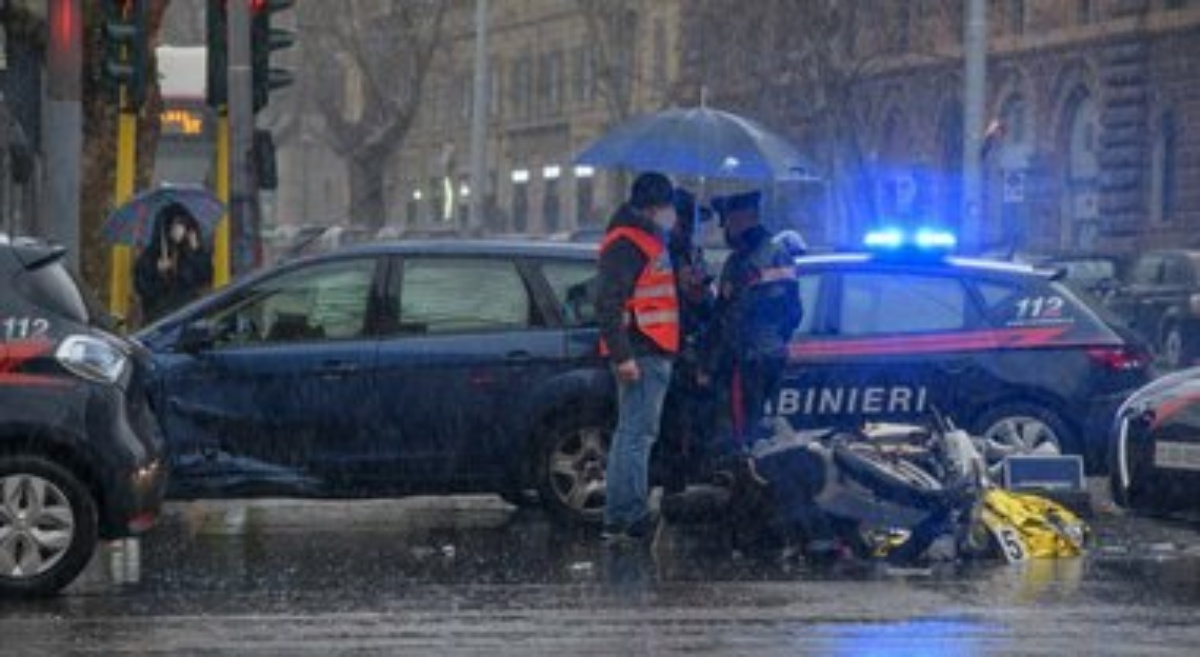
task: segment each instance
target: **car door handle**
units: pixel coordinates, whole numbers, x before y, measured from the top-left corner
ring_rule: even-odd
[[[320,376],[332,378],[352,375],[358,373],[361,369],[358,363],[346,361],[328,361],[323,363],[317,370]]]
[[[971,361],[964,359],[944,362],[940,368],[943,373],[950,375],[958,375],[967,371],[972,365]]]
[[[530,352],[523,350],[515,350],[517,351],[512,351],[506,354],[506,361],[510,364],[524,364],[530,362],[533,358]]]

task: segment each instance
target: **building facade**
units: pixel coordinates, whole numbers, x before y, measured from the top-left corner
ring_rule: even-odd
[[[40,200],[43,159],[41,153],[43,99],[45,94],[44,73],[46,59],[44,37],[47,5],[41,0],[5,2],[0,13],[0,232],[15,234],[37,234],[41,232]]]
[[[1047,251],[1090,249],[1125,252],[1154,246],[1192,244],[1200,221],[1200,189],[1190,184],[1200,174],[1200,66],[1200,3],[1193,0],[993,0],[989,5],[988,115],[992,128],[983,153],[985,192],[982,241],[985,247]],[[717,103],[781,127],[815,153],[830,182],[826,191],[855,201],[810,204],[801,227],[831,242],[854,241],[864,228],[878,222],[940,222],[958,227],[961,213],[963,19],[961,2],[864,0],[853,5],[864,13],[856,17],[829,12],[829,1],[765,2],[747,15],[733,11],[743,2],[705,1],[707,15],[724,17],[723,21],[705,20],[705,11],[695,11],[685,29],[684,88],[707,87]],[[724,36],[757,26],[779,26],[784,45],[776,48],[777,76],[736,75],[754,65],[743,51],[720,48]],[[834,42],[824,57],[811,53],[822,39]],[[850,125],[827,117],[836,113],[854,118]],[[819,33],[793,22],[796,14]],[[769,28],[761,38],[773,42]],[[858,144],[847,154],[846,142]]]
[[[485,193],[483,231],[494,234],[515,233],[548,234],[602,224],[625,192],[621,175],[572,165],[575,154],[611,126],[632,115],[664,107],[670,100],[672,87],[678,76],[681,14],[681,1],[619,0],[592,2],[573,0],[507,0],[491,3],[488,49],[489,73],[486,167],[488,184],[484,190],[469,189],[469,163],[475,33],[473,1],[456,3],[447,20],[447,42],[436,57],[417,120],[394,164],[393,222],[416,228],[465,224],[470,193]]]

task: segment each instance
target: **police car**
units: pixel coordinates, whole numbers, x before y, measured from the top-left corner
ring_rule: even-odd
[[[954,236],[936,231],[884,230],[867,235],[868,253],[801,257],[797,262],[805,316],[790,347],[788,371],[770,412],[789,418],[796,427],[872,421],[914,421],[936,408],[967,429],[1008,450],[1052,442],[1065,453],[1082,455],[1090,471],[1106,466],[1106,434],[1115,410],[1128,394],[1148,380],[1149,351],[1102,309],[1089,304],[1056,279],[1057,274],[1023,265],[950,257]]]
[[[54,593],[71,583],[91,560],[99,541],[129,537],[144,533],[156,522],[166,486],[165,448],[158,423],[143,387],[149,361],[139,346],[110,332],[106,315],[96,307],[64,265],[65,248],[44,241],[0,235],[0,337],[0,598],[40,596]]]
[[[1190,368],[1159,379],[1139,390],[1126,401],[1119,410],[1113,427],[1110,476],[1114,500],[1119,504],[1133,510],[1160,513],[1197,510],[1200,490],[1200,368]]]

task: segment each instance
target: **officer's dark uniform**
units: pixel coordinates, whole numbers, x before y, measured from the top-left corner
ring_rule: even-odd
[[[677,277],[681,333],[681,349],[674,366],[671,386],[667,395],[663,434],[666,439],[660,448],[667,457],[663,459],[665,488],[669,492],[681,491],[690,475],[695,475],[708,455],[717,415],[717,404],[711,386],[700,386],[699,379],[705,365],[706,339],[711,321],[715,296],[703,251],[694,241],[699,222],[705,221],[711,213],[705,208],[698,206],[693,194],[677,187],[675,200],[677,223],[670,236],[668,247]]]
[[[754,225],[744,231],[732,246],[736,249],[726,262],[721,275],[715,314],[711,371],[728,377],[735,450],[743,448],[761,435],[765,404],[775,396],[787,357],[787,346],[801,319],[802,312],[793,256],[787,249],[773,241],[771,231],[760,225]],[[723,226],[731,213],[750,211],[757,215],[760,195],[756,192],[713,200],[713,206],[721,213]]]

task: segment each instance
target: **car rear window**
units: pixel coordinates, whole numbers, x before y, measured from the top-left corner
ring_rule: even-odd
[[[564,325],[572,328],[577,327],[592,326],[596,325],[595,300],[598,284],[598,274],[595,262],[546,262],[541,265],[542,274],[553,292],[558,303]]]
[[[535,316],[528,290],[515,264],[511,261],[476,258],[431,258],[411,257],[404,260],[400,296],[400,328],[403,333],[433,334],[511,330],[527,328],[540,323]]]
[[[1069,286],[1060,282],[1040,281],[1029,284],[994,281],[977,281],[975,286],[984,302],[986,319],[991,326],[1002,328],[1063,325],[1095,331],[1101,331],[1105,325],[1114,326],[1119,325],[1120,321],[1104,316],[1108,313],[1101,305],[1086,302],[1084,297],[1073,292]]]

